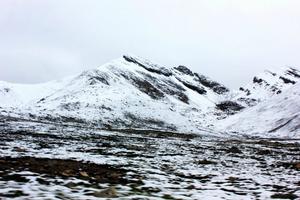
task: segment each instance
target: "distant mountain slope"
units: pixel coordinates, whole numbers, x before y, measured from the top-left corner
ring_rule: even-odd
[[[204,131],[211,134],[217,134],[228,130],[245,132],[252,129],[258,132],[263,131],[268,131],[276,133],[284,128],[276,129],[276,125],[281,126],[287,120],[292,120],[287,123],[294,127],[293,123],[298,119],[292,107],[296,108],[297,95],[293,95],[294,99],[289,99],[287,93],[285,98],[274,102],[269,100],[279,96],[291,87],[295,88],[296,84],[300,79],[300,72],[293,68],[286,68],[275,73],[267,71],[253,78],[253,82],[235,92],[230,91],[227,87],[203,75],[193,72],[184,66],[169,68],[153,63],[148,60],[133,55],[126,55],[120,58],[94,69],[85,71],[79,74],[55,81],[39,84],[19,84],[0,82],[0,118],[10,118],[50,123],[60,123],[68,125],[81,125],[107,129],[143,129],[198,133]],[[266,118],[260,120],[262,124],[266,123],[266,129],[255,129],[256,123],[251,117],[260,114]],[[276,117],[276,112],[280,113],[277,118],[259,112],[264,109],[259,107],[269,105],[266,113],[273,113]],[[287,112],[283,112],[275,105],[280,102]],[[241,117],[241,123],[245,126],[239,127],[239,117]],[[253,126],[246,124],[254,122]],[[292,135],[296,131],[291,130]]]
[[[300,138],[300,82],[294,85],[280,94],[275,96],[273,96],[269,99],[253,107],[247,109],[233,116],[228,117],[227,119],[218,121],[216,127],[220,130],[224,130],[237,132],[240,134],[242,133],[250,136],[271,137],[281,137],[296,138]]]
[[[17,84],[2,84],[1,93],[0,107],[2,107],[2,114],[10,115],[39,120],[81,123],[86,123],[94,126],[108,128],[126,128],[157,129],[188,132],[196,132],[203,129],[211,120],[207,117],[207,113],[214,108],[216,103],[225,98],[230,90],[224,86],[206,77],[192,72],[187,68],[182,66],[170,69],[154,64],[147,60],[134,56],[125,55],[121,58],[101,66],[95,69],[86,71],[78,75],[70,77],[61,81],[55,81],[43,84],[29,85],[24,86]],[[24,98],[25,94],[30,97]],[[10,101],[12,98],[14,102]]]
[[[0,81],[0,106],[5,107],[18,107],[31,104],[31,103],[35,104],[37,100],[54,92],[63,87],[68,78],[67,78],[63,80],[65,81],[52,81],[47,83],[37,84],[24,84],[10,83],[2,81]]]
[[[243,87],[240,87],[239,92],[235,95],[234,100],[235,100],[242,105],[247,107],[252,106],[269,98],[273,96],[278,94],[294,85],[300,81],[300,71],[294,68],[286,67],[276,71],[272,71],[266,70],[262,73],[254,77],[252,82]]]

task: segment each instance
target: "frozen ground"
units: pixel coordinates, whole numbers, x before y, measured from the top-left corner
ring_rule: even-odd
[[[166,132],[140,131],[101,131],[101,130],[23,122],[5,121],[0,124],[0,199],[12,198],[27,199],[85,199],[108,198],[113,197],[119,199],[268,199],[272,198],[289,199],[300,199],[300,140],[257,139],[230,137],[226,135],[222,137],[216,137]]]

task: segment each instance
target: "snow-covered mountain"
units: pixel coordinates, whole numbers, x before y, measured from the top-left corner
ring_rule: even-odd
[[[275,71],[266,70],[262,73],[258,75],[253,78],[252,82],[243,87],[240,87],[238,92],[234,96],[233,100],[237,101],[240,104],[246,107],[251,106],[257,105],[258,103],[270,98],[275,95],[282,93],[285,90],[296,84],[300,79],[300,71],[294,68],[289,67],[285,67]]]
[[[138,57],[125,55],[121,58],[101,66],[95,69],[86,71],[80,74],[58,81],[54,81],[42,84],[28,85],[13,84],[2,82],[0,86],[0,99],[1,114],[22,118],[46,121],[57,121],[67,123],[87,123],[98,127],[111,128],[132,128],[169,130],[173,131],[196,132],[207,126],[212,121],[206,115],[215,108],[216,103],[226,98],[230,90],[221,84],[211,80],[205,76],[194,73],[184,66],[169,69]]]
[[[199,133],[203,131],[211,133],[217,133],[231,131],[243,132],[249,130],[246,125],[247,118],[253,116],[263,110],[259,106],[267,106],[273,111],[280,114],[279,109],[289,110],[287,107],[276,107],[280,103],[291,107],[297,102],[297,91],[291,100],[281,96],[294,89],[300,86],[296,84],[300,78],[300,72],[293,68],[287,68],[274,72],[266,71],[262,74],[254,77],[253,82],[243,87],[238,91],[231,91],[223,85],[204,76],[193,72],[185,66],[170,68],[165,67],[135,56],[126,55],[120,58],[94,69],[85,71],[79,74],[57,81],[53,81],[41,84],[19,84],[0,82],[0,116],[33,121],[89,126],[107,129],[144,129]],[[255,129],[259,131],[272,131],[272,127],[276,128],[276,124],[280,124],[279,118],[283,120],[283,114],[288,120],[294,117],[295,112],[284,112],[277,118],[271,118],[267,115],[263,115],[269,124],[268,130],[262,129]],[[238,124],[239,117],[243,118],[245,126],[239,129]],[[295,129],[294,133],[299,135],[299,131]],[[279,99],[273,100],[277,95]]]
[[[300,82],[292,86],[288,89],[284,91],[279,95],[273,96],[269,99],[255,106],[245,109],[244,111],[232,116],[228,117],[227,119],[216,122],[216,127],[220,130],[225,130],[235,132],[239,134],[245,134],[250,136],[271,137],[277,137],[300,138]]]

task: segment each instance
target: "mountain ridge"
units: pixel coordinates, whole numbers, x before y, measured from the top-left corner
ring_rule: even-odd
[[[25,85],[0,82],[0,116],[12,116],[27,119],[33,119],[47,122],[54,121],[67,124],[86,123],[99,128],[115,129],[122,128],[159,130],[196,133],[216,129],[217,121],[225,119],[250,107],[255,106],[268,99],[273,95],[279,95],[278,90],[286,90],[297,82],[299,73],[297,69],[289,68],[271,77],[276,77],[276,81],[258,75],[253,81],[240,91],[234,92],[222,84],[212,80],[206,76],[193,72],[188,68],[182,65],[172,68],[168,68],[139,57],[130,55],[129,54],[98,67],[64,79],[40,84]],[[268,90],[274,86],[278,87],[277,91]],[[244,91],[251,89],[251,95]],[[253,103],[248,103],[253,99]],[[264,89],[268,92],[263,93]]]

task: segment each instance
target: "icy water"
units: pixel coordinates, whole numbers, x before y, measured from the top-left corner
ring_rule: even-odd
[[[195,135],[140,131],[125,131],[121,132],[111,131],[102,131],[65,127],[50,126],[45,129],[44,125],[39,124],[23,125],[17,123],[9,126],[2,125],[0,133],[0,199],[16,198],[21,199],[97,199],[101,198],[132,199],[274,199],[300,199],[300,141],[293,140],[226,138],[207,137]]]

